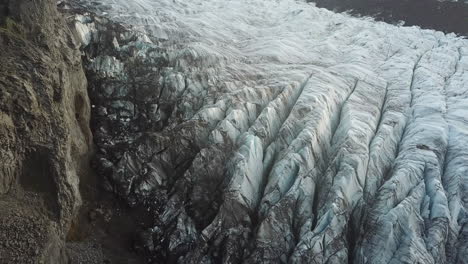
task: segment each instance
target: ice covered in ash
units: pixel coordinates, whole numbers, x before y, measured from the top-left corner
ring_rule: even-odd
[[[143,203],[154,213],[154,224],[142,232],[142,244],[156,261],[187,263],[467,263],[468,250],[468,41],[449,34],[412,27],[400,27],[328,11],[303,2],[290,0],[120,0],[102,0],[98,3],[80,1],[97,15],[77,16],[75,23],[89,61],[87,68],[92,74],[90,87],[95,107],[95,136],[99,151],[98,159],[102,173],[109,179],[111,188],[133,204]]]

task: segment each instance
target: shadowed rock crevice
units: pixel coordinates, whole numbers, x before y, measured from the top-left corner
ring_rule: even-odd
[[[28,151],[25,156],[26,158],[22,163],[23,169],[20,178],[20,184],[26,191],[30,191],[39,194],[44,200],[45,205],[55,217],[58,217],[59,210],[58,206],[58,189],[55,180],[57,176],[56,168],[53,167],[51,154],[51,150],[46,148],[39,148],[37,149]]]

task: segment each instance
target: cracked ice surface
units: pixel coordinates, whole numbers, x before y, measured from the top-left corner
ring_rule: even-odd
[[[190,1],[168,0],[101,0],[102,5],[89,7],[101,16],[132,27],[125,32],[140,31],[136,40],[120,47],[116,38],[112,41],[116,54],[134,51],[134,57],[147,63],[163,56],[165,63],[157,65],[157,77],[152,85],[159,95],[152,102],[159,113],[153,118],[162,125],[126,133],[135,148],[122,149],[123,157],[108,158],[109,145],[99,143],[104,167],[111,168],[112,178],[122,196],[137,194],[137,200],[155,199],[162,205],[153,210],[156,218],[148,248],[157,258],[184,263],[269,263],[466,263],[468,250],[468,41],[455,36],[413,27],[400,27],[330,12],[305,3],[288,0],[194,0]],[[139,67],[107,55],[99,56],[91,63],[90,70],[113,80],[122,71],[138,71]],[[96,23],[89,21],[89,28],[79,21],[79,32],[87,32],[82,43],[99,42],[94,35],[105,35]],[[160,51],[158,57],[149,51],[156,46]],[[130,98],[132,107],[142,107]],[[150,163],[143,174],[142,163]],[[134,111],[133,119],[137,120],[140,111]],[[126,85],[127,77],[117,80]],[[107,133],[103,129],[97,137]],[[128,89],[141,89],[138,85]]]

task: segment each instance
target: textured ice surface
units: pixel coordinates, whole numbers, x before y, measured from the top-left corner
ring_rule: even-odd
[[[85,50],[92,58],[87,69],[100,78],[93,86],[97,108],[101,110],[95,130],[101,157],[101,166],[108,174],[116,191],[133,203],[154,203],[155,224],[147,232],[146,248],[159,260],[184,263],[278,263],[466,263],[468,257],[468,41],[454,36],[415,27],[400,27],[330,12],[306,3],[289,0],[193,0],[189,1],[169,0],[101,0],[102,5],[89,4],[88,8],[99,15],[133,27],[111,33],[112,27],[99,26],[102,22],[77,18],[76,26],[85,48],[89,43],[108,47],[99,54],[92,45]]]

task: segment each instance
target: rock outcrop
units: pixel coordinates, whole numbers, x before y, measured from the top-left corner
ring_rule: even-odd
[[[81,40],[93,108],[93,127],[98,153],[95,163],[99,174],[108,181],[107,188],[115,192],[132,206],[144,206],[153,215],[151,224],[139,231],[141,249],[149,255],[149,262],[188,263],[465,263],[467,254],[467,209],[468,119],[468,41],[449,34],[412,27],[400,27],[334,13],[292,0],[274,1],[255,0],[251,1],[130,1],[105,0],[100,2],[76,1],[65,8],[81,11],[71,19]]]
[[[55,2],[46,0],[0,0],[0,181],[0,263],[64,263],[66,259],[64,248],[65,238],[81,203],[79,187],[80,179],[89,175],[89,160],[92,137],[89,127],[90,109],[85,75],[82,66],[78,44],[74,39],[63,18],[57,11]]]

